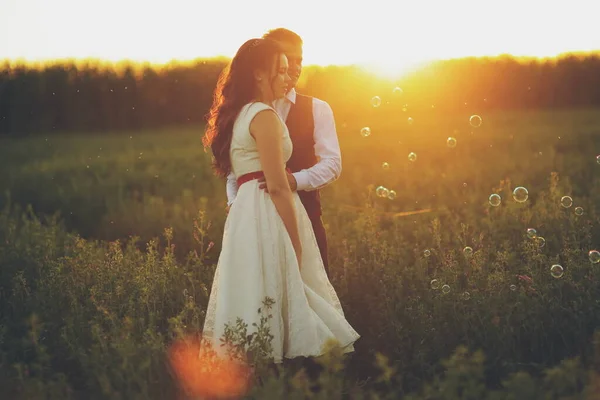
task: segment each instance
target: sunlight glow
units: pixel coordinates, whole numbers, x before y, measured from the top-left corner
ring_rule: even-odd
[[[185,60],[222,55],[230,58],[245,39],[262,35],[268,29],[283,26],[296,31],[304,38],[305,65],[360,64],[389,77],[405,72],[427,60],[503,54],[544,57],[572,51],[591,51],[599,49],[593,13],[587,0],[575,0],[557,5],[530,0],[508,0],[502,3],[484,3],[468,0],[395,3],[384,0],[361,2],[304,0],[296,10],[290,10],[277,0],[227,3],[174,0],[168,3],[143,2],[139,0],[107,0],[100,2],[65,0],[3,0],[0,4],[0,37],[10,39],[0,41],[0,58],[34,60],[73,58],[95,58],[113,61],[126,59],[163,64],[175,59]]]

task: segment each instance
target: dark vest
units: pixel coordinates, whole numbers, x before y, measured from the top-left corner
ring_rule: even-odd
[[[293,172],[297,172],[314,166],[318,161],[315,153],[313,105],[313,97],[296,94],[296,103],[292,104],[286,121],[293,147],[292,155],[287,163],[287,167]],[[311,218],[321,216],[321,207],[319,190],[313,191],[298,191],[299,196],[308,214]]]

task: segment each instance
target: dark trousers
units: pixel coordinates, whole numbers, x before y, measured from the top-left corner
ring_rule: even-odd
[[[327,247],[327,243],[326,232],[320,215],[309,215],[319,249],[324,265],[327,276],[330,277],[329,273],[328,262]]]

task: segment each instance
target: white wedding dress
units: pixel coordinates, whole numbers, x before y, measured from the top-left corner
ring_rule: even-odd
[[[323,354],[323,345],[330,339],[336,339],[344,353],[354,351],[353,344],[360,336],[346,320],[338,297],[327,276],[308,215],[297,193],[293,192],[303,253],[302,268],[299,268],[292,242],[269,194],[259,188],[257,180],[252,180],[241,185],[231,207],[225,224],[222,247],[208,303],[203,332],[203,336],[218,354],[223,354],[220,339],[224,333],[226,324],[234,326],[238,317],[247,322],[249,334],[257,330],[252,323],[259,325],[261,315],[257,312],[266,296],[275,300],[268,324],[271,333],[273,351],[272,358],[275,363],[281,363],[283,359],[301,356],[318,356]],[[249,131],[250,122],[259,111],[273,108],[263,103],[255,102],[243,107],[235,122],[230,153],[233,171],[237,178],[244,174],[262,170],[255,141]],[[285,162],[291,157],[292,145],[287,127],[282,119],[284,129],[283,142],[283,153]]]

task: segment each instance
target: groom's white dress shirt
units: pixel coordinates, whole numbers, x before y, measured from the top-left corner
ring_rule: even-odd
[[[311,191],[321,188],[334,181],[340,176],[342,167],[341,162],[341,153],[334,120],[333,112],[329,104],[322,100],[313,97],[314,139],[314,147],[318,162],[313,167],[293,173],[297,183],[297,190]],[[296,92],[293,88],[284,98],[279,99],[274,102],[274,108],[285,122],[291,107],[296,101]],[[237,194],[238,188],[235,175],[231,172],[228,176],[226,188],[228,201],[228,206],[232,204]]]

